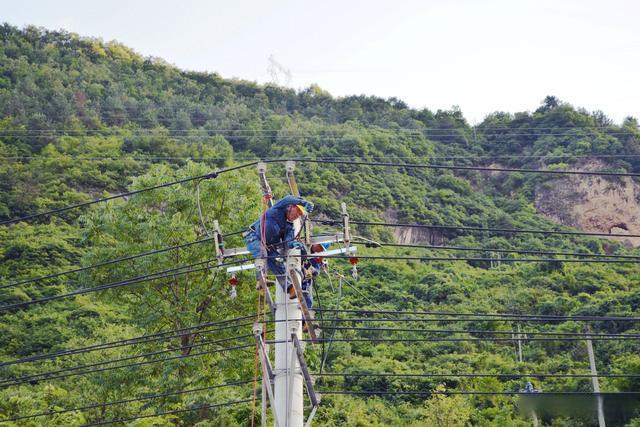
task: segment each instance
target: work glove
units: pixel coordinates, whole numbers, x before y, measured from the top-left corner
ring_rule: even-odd
[[[313,203],[309,201],[305,201],[304,206],[307,213],[312,213],[314,208],[314,204]]]
[[[301,250],[302,253],[306,253],[306,247],[300,242],[295,241],[291,243],[289,247],[292,249],[297,249]]]

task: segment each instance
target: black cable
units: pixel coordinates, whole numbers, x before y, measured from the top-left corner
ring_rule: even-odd
[[[441,311],[419,311],[385,310],[347,309],[317,309],[327,312],[345,312],[370,315],[379,314],[415,315],[454,316],[464,316],[498,318],[518,319],[528,321],[533,319],[554,320],[589,321],[640,321],[640,317],[603,316],[555,315],[531,314],[503,313],[472,313]]]
[[[504,168],[496,168],[476,166],[421,164],[363,161],[320,160],[299,158],[293,158],[288,160],[303,163],[338,164],[357,166],[375,166],[429,169],[460,170],[499,172],[510,172],[565,175],[605,176],[620,177],[640,177],[640,173],[595,171],[571,171]],[[0,225],[6,225],[28,220],[39,217],[52,215],[106,201],[133,195],[140,193],[199,179],[209,179],[217,177],[219,174],[252,166],[259,162],[255,161],[238,166],[222,169],[208,174],[187,178],[158,185],[115,195],[78,204],[0,222]],[[265,163],[281,163],[287,161],[285,158],[276,160],[264,160]]]
[[[389,395],[393,396],[398,395],[484,395],[520,395],[534,398],[540,396],[575,395],[598,396],[640,396],[640,391],[616,392],[602,392],[598,393],[592,392],[565,391],[535,392],[517,392],[513,391],[499,392],[467,391],[360,391],[338,390],[316,390],[316,392],[325,395],[362,395],[366,396],[377,395]]]
[[[216,261],[216,259],[209,259],[207,260],[153,273],[140,276],[134,278],[110,283],[90,288],[86,288],[63,294],[60,294],[24,302],[0,306],[0,311],[4,311],[21,308],[34,304],[41,303],[64,298],[125,286],[143,282],[145,281],[159,279],[171,276],[176,276],[226,266],[238,264],[246,261],[244,259],[217,264],[213,266],[209,266],[181,271],[183,269],[204,264],[208,264]]]
[[[179,270],[216,261],[215,258],[183,266],[122,281],[107,284],[91,288],[80,289],[69,293],[56,295],[19,303],[2,306],[0,306],[0,311],[15,309],[25,307],[30,305],[93,292],[139,283],[144,281],[158,279],[174,275],[179,275],[241,263],[247,260],[238,260],[212,266],[184,271]],[[493,258],[481,257],[429,257],[407,256],[358,256],[357,259],[404,260],[409,260],[430,262],[443,261],[497,261]],[[597,263],[614,264],[632,263],[635,261],[627,260],[608,259],[604,260],[592,259],[566,259],[544,258],[505,258],[499,260],[502,262],[556,262],[579,263]],[[324,258],[347,259],[351,259],[351,256],[337,256],[331,255]],[[307,255],[300,255],[301,258]]]
[[[87,266],[39,277],[31,278],[9,284],[1,285],[0,289],[36,282],[61,276],[84,271],[104,266],[115,264],[134,259],[157,254],[177,249],[180,249],[198,244],[207,242],[213,239],[213,237],[206,237],[202,239],[186,243],[140,253],[133,255],[106,261]],[[227,237],[243,233],[246,230],[241,230],[221,235],[223,237]]]
[[[312,286],[313,288],[313,293],[315,293],[316,302],[317,306],[322,306],[319,293],[316,284],[315,278],[314,277]],[[320,324],[320,329],[323,330],[325,329],[324,318],[323,312],[319,312]],[[321,345],[322,347],[320,361],[324,357],[325,351],[325,342],[322,342]]]
[[[337,327],[329,326],[324,329],[331,330],[341,330],[350,331],[348,330],[375,332],[379,331],[384,332],[406,332],[429,333],[457,333],[480,334],[505,335],[521,335],[516,340],[528,341],[525,335],[556,336],[565,336],[582,337],[582,339],[588,339],[592,337],[605,337],[627,339],[640,339],[640,334],[601,333],[573,332],[531,331],[518,331],[512,330],[506,331],[467,329],[433,329],[411,328],[384,328],[362,327],[353,327],[349,326],[343,327]]]
[[[599,154],[567,154],[553,155],[550,154],[546,155],[501,155],[449,156],[441,155],[431,156],[393,156],[393,160],[420,160],[424,161],[435,160],[476,160],[487,159],[491,160],[498,159],[538,159],[542,160],[549,159],[596,159],[600,158],[609,159],[616,159],[639,158],[640,154],[613,154],[609,155]],[[146,161],[178,161],[182,160],[201,161],[225,161],[230,159],[223,157],[203,157],[181,156],[77,156],[64,153],[59,156],[59,158],[87,161],[123,160]],[[18,161],[29,161],[37,159],[56,158],[51,156],[0,156],[0,160]],[[314,156],[313,160],[337,160],[354,159],[354,156]],[[260,161],[261,159],[256,156],[239,157],[235,156],[233,160],[240,161]],[[268,160],[286,160],[289,158],[272,158]]]
[[[144,192],[166,187],[201,179],[214,179],[220,174],[256,165],[259,162],[251,162],[238,166],[220,169],[214,172],[198,176],[190,177],[153,186],[114,195],[103,198],[97,199],[82,203],[68,206],[43,212],[33,214],[0,222],[0,225],[7,225],[40,217],[58,214],[66,211],[91,205],[98,203],[138,194]]]
[[[524,234],[566,235],[585,236],[618,237],[640,237],[640,234],[621,234],[593,232],[565,231],[530,229],[487,228],[483,227],[445,225],[427,224],[395,223],[351,220],[349,224],[390,227],[424,228],[431,229],[457,230],[501,233]],[[327,225],[342,225],[342,220],[312,220],[310,221]]]
[[[323,373],[311,373],[312,376],[317,376],[338,377],[342,376],[347,377],[380,377],[417,378],[425,377],[426,378],[436,377],[453,378],[479,377],[480,378],[487,377],[491,378],[496,377],[514,378],[535,377],[572,378],[594,378],[593,374],[572,374],[550,373],[474,373],[387,373],[365,372],[327,372]],[[594,376],[606,378],[640,378],[640,374],[621,374],[599,373]]]
[[[17,286],[30,283],[37,282],[61,276],[84,271],[104,266],[115,264],[126,261],[147,256],[161,253],[194,245],[212,240],[212,237],[206,237],[206,238],[187,243],[140,253],[133,255],[115,259],[102,262],[84,267],[73,269],[38,277],[26,279],[16,282],[0,286],[1,289]]]
[[[147,355],[141,355],[111,360],[111,361],[62,369],[57,371],[46,372],[38,374],[16,378],[11,381],[7,381],[0,383],[0,387],[6,387],[24,384],[37,384],[38,382],[64,378],[80,375],[84,375],[124,368],[133,367],[137,367],[149,364],[160,363],[178,359],[185,359],[200,356],[255,347],[255,342],[251,344],[241,345],[214,350],[210,350],[182,355],[171,356],[160,359],[148,360],[132,363],[108,367],[96,368],[93,367],[120,361],[131,360],[131,359],[145,356]],[[151,355],[172,352],[181,348],[174,348],[157,352],[146,354]],[[212,344],[216,342],[205,342],[183,347],[183,348],[196,347]],[[74,372],[71,370],[78,370],[82,368],[90,370],[79,372]],[[226,342],[240,337],[225,339]],[[61,375],[52,375],[60,371]],[[253,338],[253,335],[248,336]]]
[[[396,318],[374,318],[368,317],[352,318],[334,318],[332,319],[326,319],[326,321],[347,322],[372,322],[381,323],[406,322],[429,323],[451,323],[474,322],[490,321],[497,322],[510,322],[533,323],[542,323],[546,324],[554,322],[579,321],[592,322],[608,321],[600,319],[584,320],[551,319],[529,318],[521,318],[515,317],[511,318],[497,317],[493,318],[483,317],[463,317],[441,318],[414,318],[410,317]],[[626,319],[626,321],[635,322],[633,319]],[[623,318],[614,321],[625,321]]]
[[[497,168],[477,166],[449,165],[403,163],[386,162],[364,161],[317,160],[302,158],[292,158],[291,161],[303,163],[312,163],[359,166],[369,166],[396,167],[412,169],[458,170],[475,171],[500,172],[511,172],[540,174],[563,175],[600,176],[623,177],[640,177],[640,173],[620,172],[593,171],[557,170],[522,169],[514,168]],[[271,160],[265,160],[265,162],[276,162]]]
[[[109,420],[86,424],[84,426],[86,427],[104,425],[108,424],[128,422],[140,419],[187,412],[197,411],[205,409],[211,409],[230,406],[238,404],[252,402],[252,398],[244,399],[215,404],[202,405],[189,408],[161,412],[157,412],[153,414],[145,415],[140,415],[133,417]]]
[[[333,255],[329,255],[322,258],[347,259],[355,258],[359,259],[386,260],[399,260],[431,262],[462,261],[466,261],[487,262],[496,261],[508,263],[526,262],[541,263],[545,262],[584,263],[619,264],[635,264],[639,261],[631,259],[599,259],[559,258],[503,258],[479,257],[440,257],[418,256],[381,256],[361,255],[355,256]]]
[[[402,244],[383,242],[376,242],[382,247],[393,247],[412,248],[438,250],[453,250],[462,251],[485,252],[524,254],[551,255],[552,256],[570,256],[590,258],[615,259],[621,259],[640,260],[640,256],[628,255],[617,255],[597,254],[574,252],[557,252],[541,250],[502,249],[496,248],[466,247],[454,246],[434,245]],[[365,247],[379,247],[371,243],[365,243]],[[503,259],[494,259],[500,261]]]
[[[171,396],[185,394],[193,393],[227,387],[247,384],[253,382],[253,379],[249,380],[238,381],[217,385],[184,390],[141,396],[141,397],[115,401],[95,403],[90,405],[68,409],[59,410],[55,410],[1,420],[0,422],[5,422],[16,421],[46,416],[56,415],[64,413],[79,411],[85,411],[91,409],[99,408],[154,399]]]
[[[557,338],[541,337],[519,338],[513,337],[509,338],[489,337],[478,338],[478,337],[467,338],[443,337],[433,337],[431,338],[336,338],[332,340],[335,342],[345,342],[349,343],[360,342],[375,343],[398,342],[488,342],[503,342],[526,341],[572,342],[583,341],[586,338],[577,338],[555,337]],[[596,341],[636,340],[639,338],[617,337],[593,337],[589,340]],[[315,340],[307,339],[303,339],[300,341],[315,342],[330,341],[327,339],[319,339]],[[267,341],[267,343],[279,343],[279,341]]]
[[[211,329],[207,329],[208,326],[224,324],[238,320],[233,319],[217,322],[210,322],[190,327],[141,336],[129,339],[121,340],[93,345],[79,348],[64,350],[57,352],[32,356],[0,363],[0,367],[52,359],[86,353],[128,346],[161,341],[182,336],[186,333],[201,334],[215,332],[252,325],[253,322],[242,323],[223,326]],[[255,316],[245,316],[237,319],[249,319]]]
[[[459,130],[475,131],[478,136],[486,137],[519,136],[574,136],[566,134],[569,130],[579,130],[589,133],[598,132],[613,136],[635,135],[633,131],[619,129],[584,127],[576,126],[572,127],[542,128],[534,127],[528,129],[494,128],[475,127],[456,130],[435,128],[429,129],[399,128],[394,129],[384,128],[364,128],[365,131],[375,130],[407,136],[440,137],[451,137],[460,136]],[[336,135],[295,132],[279,129],[191,129],[183,128],[181,129],[166,129],[165,135],[176,137],[188,136],[197,138],[216,136],[223,136],[227,138],[234,138],[256,136],[286,138],[320,138],[326,140],[338,140],[344,138],[344,134]],[[0,132],[0,136],[11,137],[27,137],[86,136],[129,136],[133,135],[152,136],[156,134],[155,130],[141,128],[129,129],[125,133],[112,130],[88,129],[80,131],[76,130],[54,129],[32,129],[7,130]],[[142,117],[129,116],[130,121],[134,123]],[[193,131],[206,130],[206,135],[198,134]],[[158,119],[168,119],[167,117],[157,116]],[[102,120],[114,118],[102,116]]]

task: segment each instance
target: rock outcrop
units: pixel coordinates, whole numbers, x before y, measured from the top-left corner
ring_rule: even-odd
[[[535,206],[539,212],[549,218],[562,224],[574,227],[586,232],[598,232],[616,234],[640,234],[640,184],[630,178],[609,178],[598,176],[579,176],[575,175],[547,181],[537,186],[535,196]],[[610,237],[629,246],[640,246],[640,238],[628,237]],[[604,169],[604,164],[592,161],[585,165],[581,165],[580,170],[593,170]]]

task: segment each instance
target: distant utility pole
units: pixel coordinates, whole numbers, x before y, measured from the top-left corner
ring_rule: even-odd
[[[271,78],[271,82],[277,85],[288,86],[292,79],[292,74],[290,69],[286,68],[281,64],[274,58],[273,54],[271,54],[268,59],[268,66],[267,71]]]
[[[600,393],[600,389],[599,380],[597,372],[594,353],[592,343],[591,336],[587,335],[586,341],[589,361],[591,371],[592,379],[593,390],[596,395],[597,405],[598,419],[599,427],[606,427],[605,422],[602,397]],[[590,332],[590,329],[587,329],[587,332]]]

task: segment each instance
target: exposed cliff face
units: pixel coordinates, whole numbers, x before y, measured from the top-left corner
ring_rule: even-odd
[[[425,228],[399,227],[394,227],[394,239],[396,243],[408,244],[423,243],[434,245],[444,244],[447,241],[439,230],[433,230]],[[392,209],[387,209],[384,213],[385,220],[392,222],[398,222],[398,215],[396,211]]]
[[[565,225],[572,226],[584,231],[618,234],[640,234],[640,184],[629,178],[619,178],[607,179],[595,176],[571,176],[545,182],[536,187],[535,205],[539,212],[549,218]],[[626,237],[610,237],[631,246],[640,246],[640,238]],[[580,168],[594,170],[601,169],[604,165],[592,161]]]

